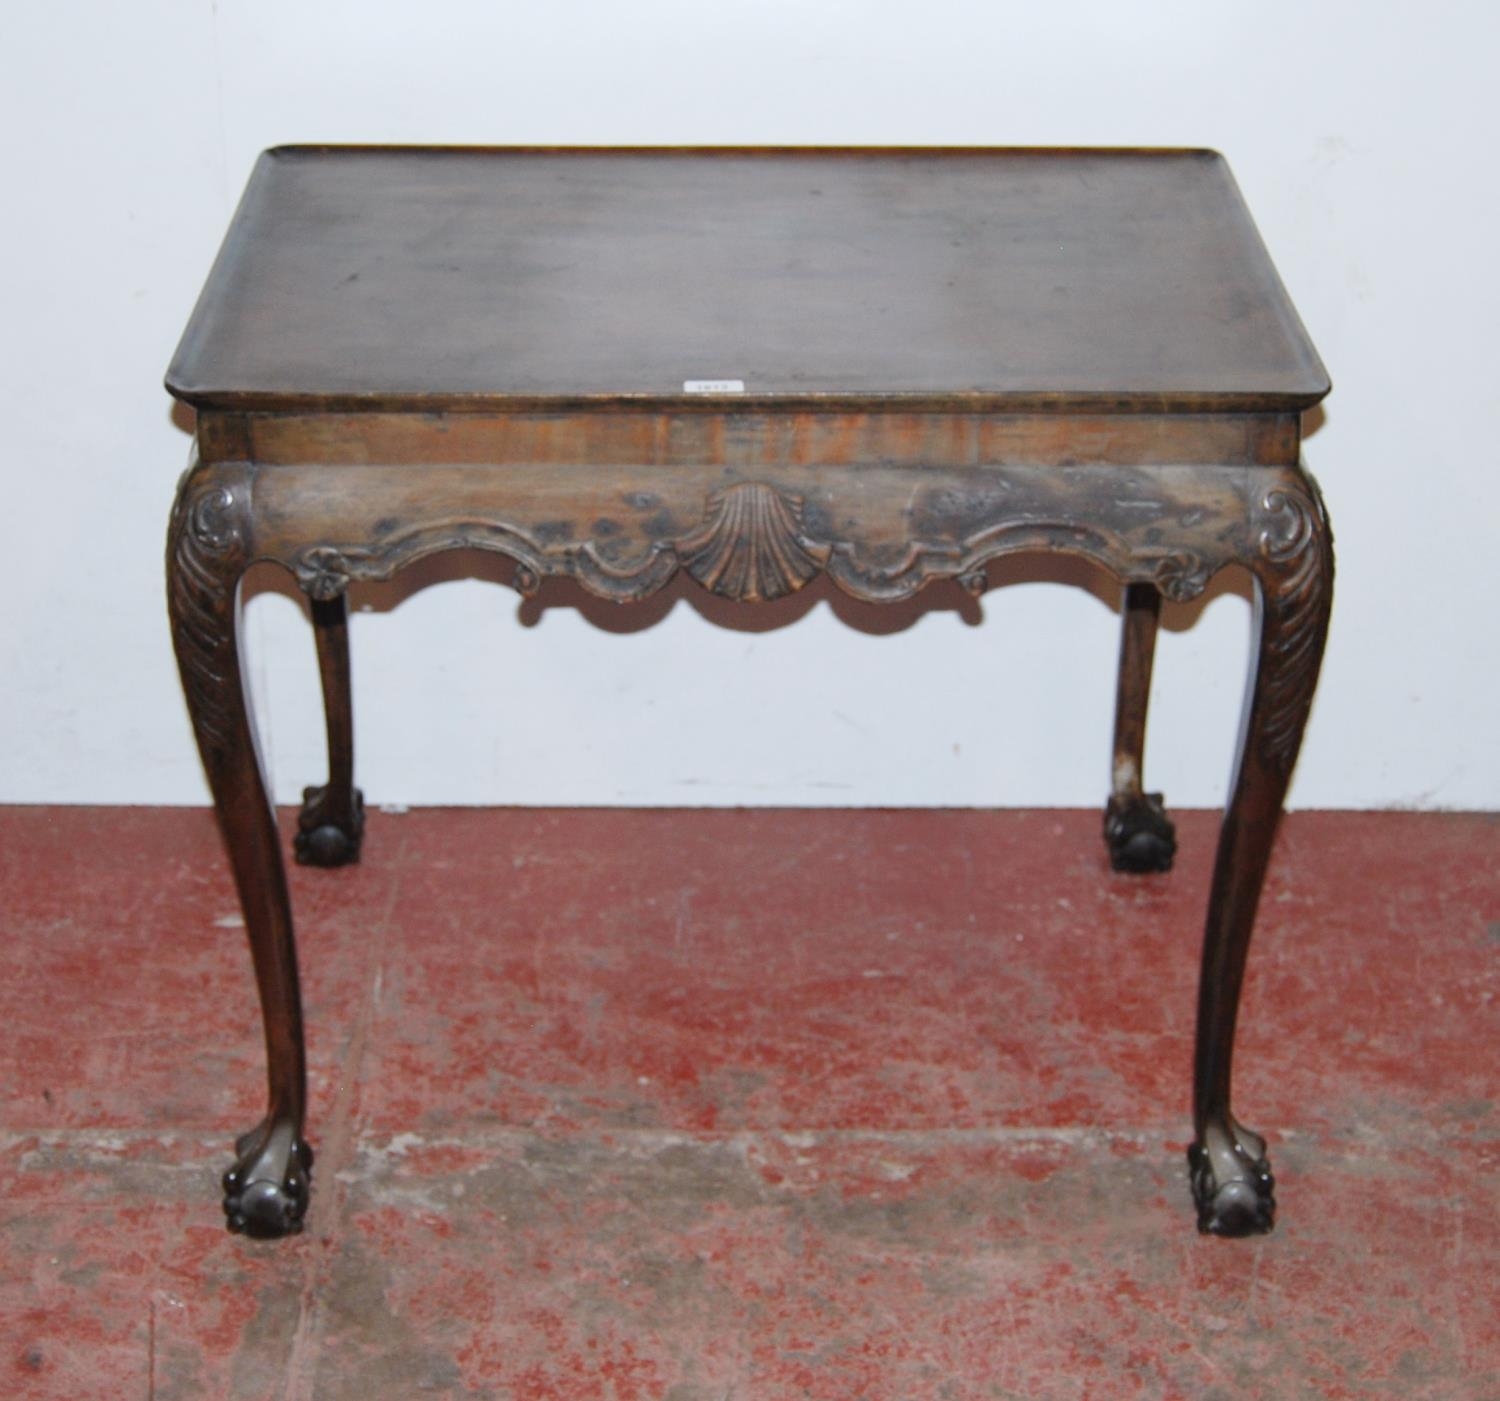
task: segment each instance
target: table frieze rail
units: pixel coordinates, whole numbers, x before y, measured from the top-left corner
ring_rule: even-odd
[[[223,463],[198,468],[186,486],[184,547],[197,554],[222,550],[225,539],[244,535],[234,558],[275,560],[290,569],[312,599],[338,598],[352,581],[384,581],[421,557],[472,548],[510,557],[519,590],[533,593],[547,576],[571,577],[599,596],[626,603],[646,598],[683,570],[709,591],[737,601],[768,601],[796,591],[821,572],[855,598],[879,602],[907,598],[935,579],[955,579],[980,592],[989,561],[1031,551],[1068,553],[1089,559],[1125,583],[1150,583],[1172,601],[1190,601],[1225,564],[1296,576],[1318,511],[1303,473],[1294,468],[1144,468],[808,469],[750,476],[727,469],[620,468],[605,481],[577,466],[535,470],[432,465],[417,484],[399,468],[369,466],[332,477],[316,468]]]

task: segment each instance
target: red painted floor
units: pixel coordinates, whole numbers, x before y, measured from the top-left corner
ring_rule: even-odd
[[[1092,813],[435,811],[372,818],[363,867],[292,873],[308,1008],[317,1166],[308,1232],[289,1242],[253,1242],[222,1231],[216,1182],[232,1136],[258,1118],[263,1066],[247,956],[211,817],[200,810],[0,808],[0,890],[9,970],[0,997],[0,1395],[48,1398],[666,1398],[670,1401],[1036,1397],[1500,1397],[1500,1130],[1495,999],[1500,948],[1500,820],[1483,816],[1307,813],[1287,821],[1268,887],[1241,1021],[1239,1113],[1271,1139],[1281,1216],[1275,1235],[1232,1243],[1197,1236],[1184,1164],[1196,942],[1216,820],[1184,813],[1178,870],[1164,878],[1111,875]]]

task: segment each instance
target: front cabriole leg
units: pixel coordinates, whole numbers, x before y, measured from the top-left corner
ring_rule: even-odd
[[[167,563],[169,608],[174,645],[187,704],[241,901],[261,1003],[268,1060],[269,1104],[263,1122],[236,1142],[237,1159],[224,1177],[224,1208],[230,1230],[276,1237],[300,1230],[308,1200],[311,1151],[302,1137],[306,1097],[305,1053],[295,945],[277,828],[260,764],[239,651],[239,584],[253,557],[252,470],[242,464],[194,467],[180,485],[169,532]]]
[[[1332,538],[1325,512],[1313,481],[1302,470],[1286,468],[1253,477],[1246,562],[1255,576],[1257,654],[1252,671],[1232,789],[1221,832],[1204,936],[1194,1075],[1195,1140],[1188,1153],[1200,1231],[1237,1237],[1271,1230],[1274,1218],[1274,1186],[1263,1138],[1237,1123],[1230,1106],[1231,1063],[1237,1011],[1253,922],[1286,789],[1300,746],[1320,668],[1330,613],[1333,576]]]

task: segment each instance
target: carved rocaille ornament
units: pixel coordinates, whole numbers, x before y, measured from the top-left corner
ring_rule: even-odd
[[[328,602],[346,593],[350,578],[350,565],[345,555],[336,548],[321,546],[305,551],[299,559],[296,572],[300,586],[311,599],[318,602]]]
[[[1154,582],[1164,597],[1174,602],[1188,602],[1200,595],[1207,586],[1210,570],[1204,559],[1196,553],[1181,551],[1160,557],[1154,572]]]
[[[1089,513],[1071,514],[1064,497],[1048,515],[1029,513],[985,523],[961,539],[913,538],[895,560],[869,558],[857,541],[826,537],[809,526],[802,496],[764,481],[740,481],[708,492],[700,524],[692,530],[651,541],[636,557],[608,559],[594,537],[542,541],[532,529],[497,517],[467,516],[418,522],[370,543],[309,545],[291,563],[300,585],[316,601],[339,597],[353,579],[384,580],[415,559],[448,550],[477,549],[505,554],[515,563],[514,586],[525,595],[535,594],[545,576],[569,574],[594,593],[618,602],[638,601],[663,587],[681,569],[710,592],[737,601],[770,602],[796,592],[823,571],[849,595],[871,602],[905,599],[935,579],[955,579],[976,597],[987,588],[986,564],[999,556],[1031,550],[1067,552],[1089,558],[1123,578],[1153,583],[1166,598],[1183,603],[1198,596],[1226,557],[1211,559],[1196,551],[1132,543],[1125,531],[1135,522],[1124,512],[1117,530],[1079,524]],[[1166,512],[1171,501],[1147,497],[1130,503]]]

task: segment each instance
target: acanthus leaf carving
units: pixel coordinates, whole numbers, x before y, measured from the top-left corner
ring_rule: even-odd
[[[1262,684],[1264,711],[1259,731],[1261,751],[1269,763],[1288,771],[1297,754],[1318,677],[1330,610],[1333,563],[1331,534],[1309,481],[1309,490],[1289,483],[1267,491],[1259,501],[1257,546],[1261,562],[1258,566],[1268,618],[1267,638],[1261,664],[1267,670]]]
[[[243,526],[244,504],[234,485],[219,482],[205,486],[193,485],[190,473],[181,486],[168,533],[168,600],[174,646],[195,729],[206,756],[223,754],[232,741],[238,665],[232,622],[237,583],[247,555]]]

